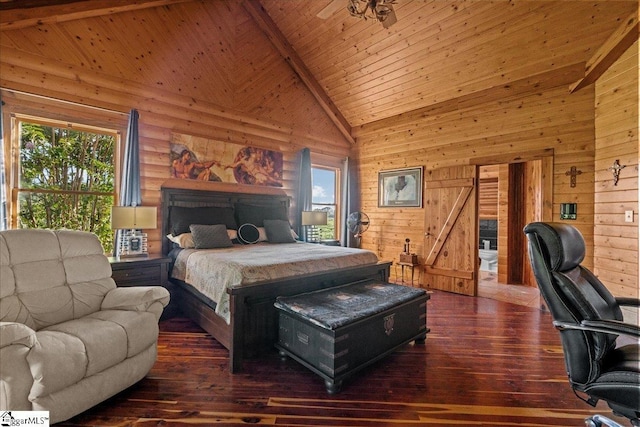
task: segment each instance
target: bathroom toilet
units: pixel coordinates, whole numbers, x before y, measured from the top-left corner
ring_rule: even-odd
[[[479,249],[479,257],[481,260],[480,266],[480,270],[490,271],[497,272],[498,251],[489,249]]]

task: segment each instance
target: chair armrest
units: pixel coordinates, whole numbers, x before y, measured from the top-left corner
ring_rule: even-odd
[[[139,311],[147,311],[154,303],[160,303],[164,308],[168,305],[170,298],[169,292],[166,288],[159,286],[141,286],[137,287],[120,287],[110,290],[106,295],[102,303],[101,309],[105,310],[109,309]]]
[[[629,297],[615,297],[615,299],[619,306],[636,307],[640,307],[640,299]]]
[[[565,322],[555,321],[553,323],[555,327],[561,330],[571,329],[574,330],[590,331],[616,335],[626,335],[631,337],[640,338],[640,326],[613,320],[585,320],[578,324]]]
[[[36,333],[33,329],[21,323],[13,322],[0,322],[0,348],[6,347],[10,345],[22,345],[31,349],[37,342]]]

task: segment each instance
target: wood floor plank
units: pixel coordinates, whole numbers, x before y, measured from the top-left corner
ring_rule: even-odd
[[[582,426],[584,417],[600,412],[627,426],[626,420],[615,417],[603,402],[594,409],[577,399],[568,385],[558,333],[552,328],[550,315],[537,309],[484,298],[476,298],[434,291],[428,305],[428,326],[431,330],[424,345],[409,344],[381,361],[365,369],[347,383],[340,393],[328,396],[322,379],[292,360],[281,360],[275,350],[261,359],[248,361],[240,374],[231,375],[228,371],[228,351],[187,318],[179,317],[161,321],[157,363],[143,381],[59,426],[150,426],[237,425],[248,424],[290,426],[389,426],[410,425],[433,426]]]

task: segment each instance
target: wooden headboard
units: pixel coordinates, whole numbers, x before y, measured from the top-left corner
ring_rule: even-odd
[[[271,194],[253,193],[246,193],[234,191],[220,190],[207,190],[167,187],[161,187],[162,198],[162,252],[165,256],[171,249],[171,245],[166,235],[171,233],[171,228],[170,207],[174,206],[189,207],[234,207],[238,203],[255,206],[272,207],[284,207],[289,213],[290,202],[290,198],[283,192],[279,194],[272,191]]]

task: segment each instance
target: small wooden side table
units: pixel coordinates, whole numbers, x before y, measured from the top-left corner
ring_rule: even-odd
[[[414,284],[414,278],[415,268],[419,266],[419,264],[418,263],[410,262],[397,262],[399,263],[397,264],[401,266],[401,281],[404,285],[405,281],[404,276],[405,267],[409,268],[411,271],[411,286],[415,285]]]
[[[167,257],[156,255],[151,255],[147,257],[117,258],[113,257],[108,258],[112,268],[112,277],[118,286],[135,286],[158,285],[166,287],[168,283],[168,270],[171,259]]]
[[[418,258],[418,254],[404,252],[399,255],[399,262],[397,264],[401,266],[401,280],[404,285],[405,282],[404,277],[404,273],[405,267],[411,268],[411,286],[413,286],[414,280],[415,267],[419,265]],[[397,278],[397,271],[396,276]]]

